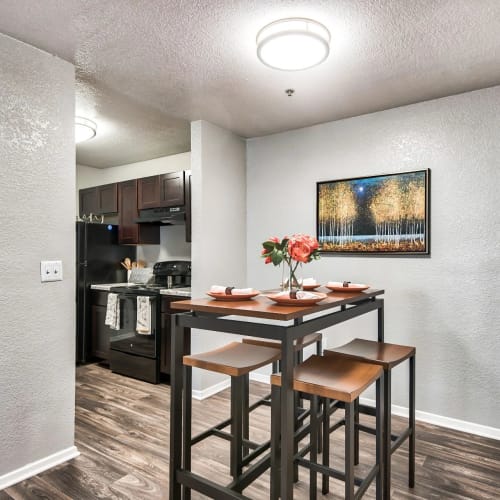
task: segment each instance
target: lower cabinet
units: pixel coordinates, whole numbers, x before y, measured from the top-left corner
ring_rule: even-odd
[[[109,344],[112,331],[105,323],[107,300],[108,292],[93,290],[91,293],[91,312],[92,328],[90,354],[95,357],[105,361],[109,361]]]

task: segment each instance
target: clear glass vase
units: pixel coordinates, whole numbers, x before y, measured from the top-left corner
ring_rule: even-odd
[[[290,264],[283,262],[281,288],[282,291],[290,292],[292,294],[303,289],[302,265],[301,263],[293,262]]]

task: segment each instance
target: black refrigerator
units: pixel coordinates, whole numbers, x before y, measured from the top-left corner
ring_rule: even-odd
[[[120,264],[127,256],[132,260],[136,260],[136,247],[118,245],[118,226],[114,225],[82,222],[76,222],[76,363],[83,363],[87,361],[90,344],[92,326],[91,321],[90,284],[126,282],[126,271]]]

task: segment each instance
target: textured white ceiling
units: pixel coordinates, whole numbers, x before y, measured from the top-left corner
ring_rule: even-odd
[[[74,63],[77,71],[77,113],[96,120],[99,126],[99,137],[77,147],[77,162],[93,166],[106,167],[190,150],[189,120],[205,119],[247,137],[258,136],[500,84],[500,0],[319,0],[313,1],[213,0],[207,1],[137,0],[1,0],[0,5],[0,31]],[[301,72],[281,72],[262,65],[255,55],[255,35],[262,26],[282,17],[309,17],[326,24],[332,35],[331,55],[321,66]],[[293,98],[284,94],[287,88],[296,89]]]

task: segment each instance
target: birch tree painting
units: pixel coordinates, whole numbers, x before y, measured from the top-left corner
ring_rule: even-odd
[[[429,170],[323,182],[317,183],[317,235],[321,251],[328,252],[369,253],[429,253],[428,220],[429,194],[428,190]]]

